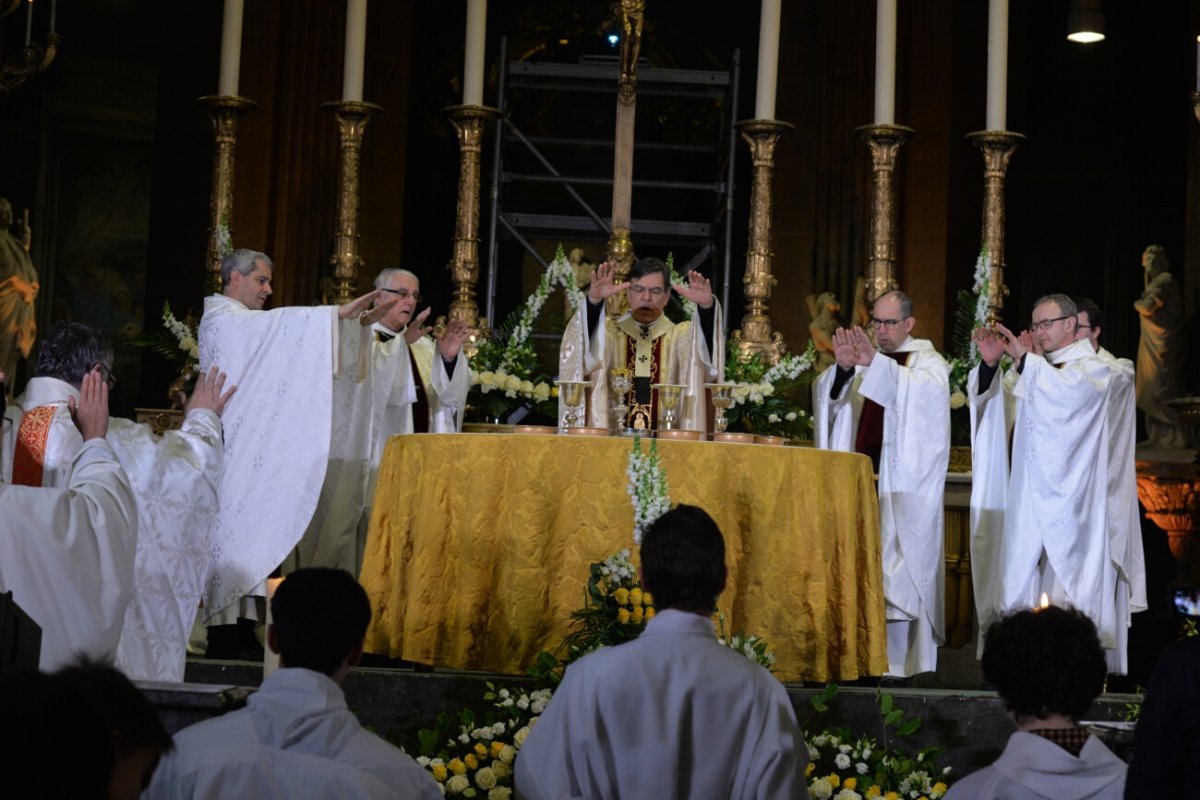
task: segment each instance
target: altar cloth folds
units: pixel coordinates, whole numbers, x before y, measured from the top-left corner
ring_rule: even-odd
[[[567,631],[568,615],[583,604],[589,565],[627,547],[638,557],[632,538],[632,508],[627,493],[626,463],[633,442],[624,438],[548,437],[496,434],[421,434],[391,438],[382,461],[360,581],[370,595],[374,612],[366,651],[447,668],[523,674],[540,650],[557,647]],[[714,517],[725,537],[730,580],[719,604],[727,632],[761,635],[776,653],[775,672],[784,681],[848,680],[883,673],[887,666],[878,507],[869,458],[860,455],[791,447],[662,440],[657,447],[669,483],[671,502],[700,505]]]

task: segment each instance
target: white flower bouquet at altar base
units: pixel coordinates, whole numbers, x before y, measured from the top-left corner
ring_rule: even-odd
[[[656,440],[651,440],[649,454],[642,452],[640,436],[635,435],[633,446],[629,456],[627,468],[628,484],[627,489],[633,508],[633,538],[635,543],[640,545],[643,533],[657,518],[670,509],[669,490],[666,474],[660,463],[657,452]]]

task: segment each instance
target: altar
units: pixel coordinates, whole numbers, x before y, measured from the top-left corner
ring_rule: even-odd
[[[631,505],[625,490],[630,439],[506,434],[424,434],[392,437],[382,462],[360,580],[370,595],[374,612],[366,651],[447,668],[523,674],[540,650],[556,647],[566,633],[569,614],[582,605],[589,565],[627,547],[634,552]],[[775,672],[782,680],[847,680],[884,673],[887,663],[878,512],[870,461],[864,456],[792,447],[661,440],[657,448],[669,482],[671,502],[701,505],[714,517],[726,537],[729,584],[719,603],[727,632],[763,636],[776,654]]]

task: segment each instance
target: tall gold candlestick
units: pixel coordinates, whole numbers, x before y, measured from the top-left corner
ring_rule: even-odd
[[[229,227],[233,212],[233,194],[235,174],[235,156],[238,118],[244,113],[258,107],[255,102],[243,97],[228,95],[203,96],[198,100],[208,111],[213,124],[215,145],[213,159],[213,174],[210,192],[210,224],[206,260],[208,289],[214,293],[222,290],[221,263],[224,248],[230,244],[222,238],[231,234]]]
[[[879,296],[898,287],[896,248],[896,208],[894,175],[897,154],[900,147],[914,132],[912,128],[890,124],[861,126],[854,131],[869,145],[873,166],[871,213],[869,224],[869,249],[865,273],[866,305],[870,309]]]
[[[1005,254],[1004,246],[1005,234],[1005,211],[1004,188],[1008,163],[1017,146],[1025,137],[1021,134],[1009,131],[978,131],[967,136],[982,152],[984,160],[984,192],[982,234],[982,244],[986,248],[991,261],[988,291],[988,323],[993,324],[1002,318],[1001,313],[1008,290],[1004,282]]]
[[[487,320],[480,318],[476,298],[476,286],[479,278],[478,239],[481,152],[482,136],[486,124],[500,115],[498,109],[476,105],[459,105],[445,109],[457,133],[461,153],[453,257],[448,265],[454,288],[449,310],[449,320],[460,320],[466,323],[477,340],[490,336]]]
[[[769,364],[777,363],[788,351],[780,331],[772,333],[767,303],[776,280],[772,273],[772,181],[775,148],[780,136],[795,129],[793,125],[777,120],[750,120],[737,123],[736,127],[750,147],[753,166],[753,180],[751,192],[751,212],[749,224],[749,246],[743,282],[745,289],[746,305],[740,328],[732,333],[741,358],[747,358],[759,352]]]
[[[321,108],[334,114],[339,128],[339,147],[340,159],[337,210],[337,225],[334,238],[334,250],[330,260],[336,282],[334,303],[341,304],[348,302],[358,295],[358,278],[363,262],[359,253],[359,237],[360,164],[362,141],[366,126],[373,115],[382,112],[383,108],[375,104],[355,101],[341,101],[323,104]]]

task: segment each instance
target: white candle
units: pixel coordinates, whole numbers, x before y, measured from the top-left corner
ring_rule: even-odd
[[[779,33],[781,13],[781,0],[762,0],[760,22],[759,49],[755,113],[755,119],[775,119],[775,113],[779,44]]]
[[[1200,36],[1197,36],[1197,71],[1196,88],[1197,92],[1200,92]]]
[[[479,106],[483,104],[483,92],[486,37],[486,0],[468,0],[465,46],[463,90],[463,104]]]
[[[347,0],[343,86],[343,101],[362,102],[364,76],[367,0]]]
[[[237,96],[239,78],[243,12],[243,0],[225,0],[221,46],[218,95],[227,96]]]
[[[989,0],[986,119],[986,130],[1006,130],[1007,62],[1008,0]]]
[[[50,23],[49,33],[54,34],[56,29],[56,10],[57,0],[51,0]]]
[[[897,35],[897,0],[877,0],[875,73],[874,121],[876,125],[889,125],[894,123],[895,119],[896,39]]]
[[[26,48],[30,45],[32,36],[32,18],[33,0],[28,0],[26,21],[25,44]]]
[[[285,578],[268,578],[266,582],[267,587],[266,602],[266,621],[264,631],[264,649],[263,678],[269,677],[279,666],[280,661],[279,654],[273,651],[270,646],[270,629],[273,624],[273,615],[271,609],[271,604],[276,591]]]

